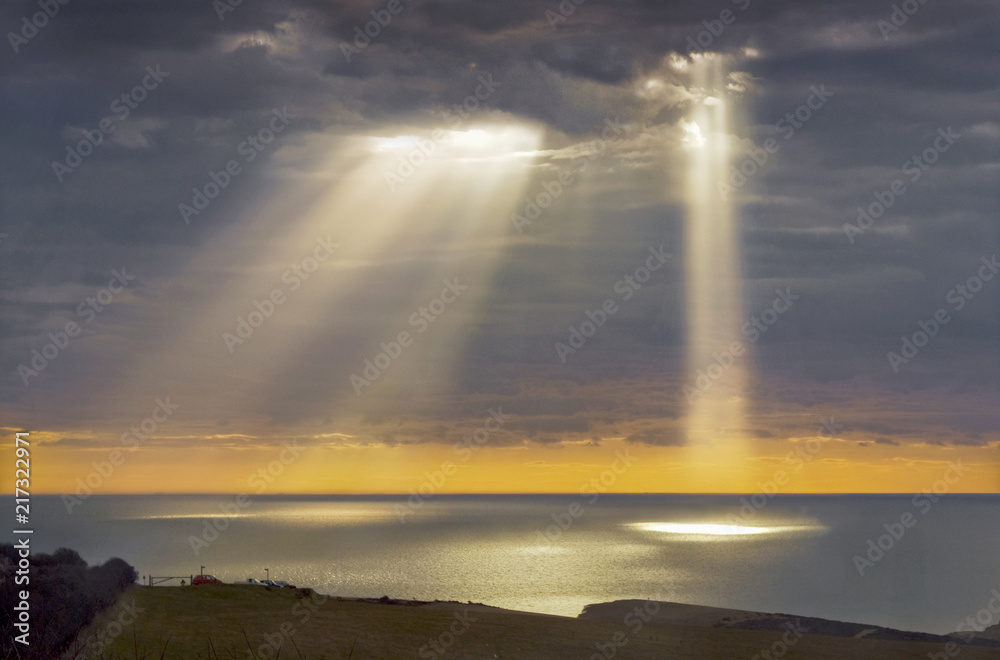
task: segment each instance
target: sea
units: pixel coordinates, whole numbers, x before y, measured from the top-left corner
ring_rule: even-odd
[[[970,616],[981,626],[995,624],[1000,582],[1000,496],[992,495],[757,495],[509,495],[359,496],[95,495],[68,508],[60,496],[33,496],[31,506],[32,547],[35,553],[71,547],[92,565],[119,556],[135,567],[143,584],[169,576],[175,585],[202,571],[227,582],[270,577],[330,595],[472,602],[516,610],[575,616],[588,604],[624,599],[650,599],[767,612],[785,613],[934,633],[949,633]]]

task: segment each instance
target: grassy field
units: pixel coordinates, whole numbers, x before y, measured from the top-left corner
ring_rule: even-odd
[[[213,660],[217,658],[339,660],[416,658],[437,659],[596,660],[654,658],[702,659],[706,658],[763,660],[762,652],[782,652],[780,658],[866,659],[907,658],[926,660],[929,654],[945,651],[942,644],[806,635],[785,646],[781,632],[683,625],[646,625],[637,631],[635,619],[614,623],[509,611],[482,606],[440,602],[421,604],[331,598],[301,590],[229,585],[202,585],[195,587],[135,587],[80,635],[76,647],[64,658]],[[961,646],[959,656],[963,660],[999,658],[1000,650]]]

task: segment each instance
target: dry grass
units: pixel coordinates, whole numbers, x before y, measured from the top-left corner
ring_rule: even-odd
[[[140,617],[95,653],[84,656],[101,660],[225,660],[238,658],[253,660],[353,660],[414,658],[441,659],[606,660],[612,649],[607,645],[617,633],[627,635],[627,642],[613,650],[617,660],[648,658],[716,659],[752,658],[782,638],[777,632],[678,625],[649,626],[635,634],[629,626],[451,603],[389,604],[358,600],[329,598],[317,605],[307,591],[228,585],[206,585],[195,587],[135,587],[122,598],[134,598]],[[807,635],[789,649],[782,659],[793,660],[797,658],[880,660],[888,658],[926,659],[929,653],[945,650],[938,644],[860,639]],[[106,635],[118,608],[113,608],[97,619],[79,638],[77,647]],[[1000,657],[997,649],[961,647],[961,660],[975,660]],[[433,639],[445,644],[436,651],[428,645]]]

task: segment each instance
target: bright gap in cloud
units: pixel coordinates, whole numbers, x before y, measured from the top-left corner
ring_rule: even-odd
[[[530,127],[519,125],[481,125],[469,129],[455,130],[438,128],[417,133],[391,136],[377,136],[369,138],[372,150],[379,155],[396,153],[403,156],[419,151],[424,157],[449,158],[492,158],[533,157],[537,155],[536,148],[539,142],[538,131]]]

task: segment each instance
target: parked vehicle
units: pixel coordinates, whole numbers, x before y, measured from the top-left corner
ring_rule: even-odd
[[[260,581],[261,584],[265,586],[272,587],[278,586],[274,582],[268,579],[265,579]]]
[[[274,585],[278,587],[289,588],[296,588],[295,586],[281,580],[277,580],[273,581]]]
[[[223,584],[223,582],[211,575],[200,574],[195,576],[192,580],[192,585],[209,584]]]
[[[257,580],[253,578],[247,578],[246,580],[237,582],[233,584],[242,585],[265,586],[262,582]]]

